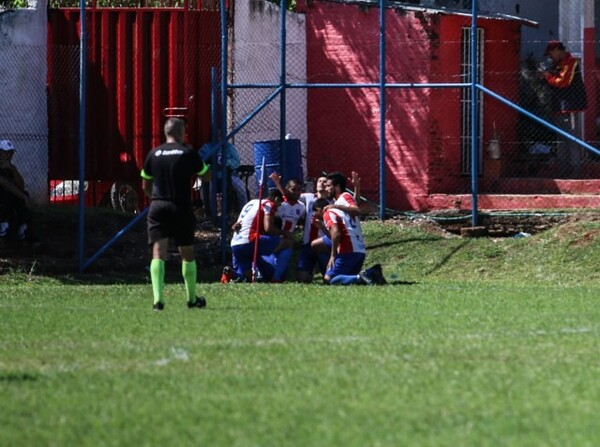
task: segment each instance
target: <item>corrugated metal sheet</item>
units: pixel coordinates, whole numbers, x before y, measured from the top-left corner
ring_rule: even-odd
[[[220,65],[220,17],[218,11],[177,9],[131,8],[127,9],[99,8],[86,11],[86,20],[88,32],[86,159],[86,180],[139,181],[139,170],[148,151],[163,140],[162,127],[166,115],[173,114],[185,116],[188,124],[188,142],[196,148],[210,139],[210,70]],[[48,33],[49,161],[50,179],[76,178],[78,154],[80,10],[72,9],[50,9]]]

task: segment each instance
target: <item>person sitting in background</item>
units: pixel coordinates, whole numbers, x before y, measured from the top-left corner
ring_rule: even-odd
[[[233,144],[227,143],[225,146],[225,163],[227,200],[229,211],[235,214],[239,213],[246,201],[244,185],[235,172],[240,166],[240,160],[238,152]],[[207,143],[199,149],[201,157],[209,162],[214,159],[217,165],[211,167],[214,174],[211,182],[202,182],[202,200],[206,215],[213,213],[217,210],[211,210],[211,196],[218,196],[222,194],[223,187],[222,176],[223,162],[221,154],[221,145],[218,143]],[[216,197],[217,209],[220,209],[219,199]],[[211,186],[215,185],[214,192]],[[209,157],[208,154],[214,154]]]
[[[7,238],[8,242],[18,244],[28,238],[31,239],[30,228],[32,218],[30,208],[29,210],[30,199],[29,195],[25,188],[25,181],[15,165],[11,162],[16,149],[10,140],[2,140],[0,143],[0,238]]]

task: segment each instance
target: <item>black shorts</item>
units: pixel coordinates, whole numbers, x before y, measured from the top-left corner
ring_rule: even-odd
[[[167,238],[172,238],[176,246],[184,246],[193,245],[196,221],[193,211],[190,207],[181,208],[176,204],[169,201],[153,200],[150,205],[147,221],[148,229],[148,243],[152,244],[160,240]]]

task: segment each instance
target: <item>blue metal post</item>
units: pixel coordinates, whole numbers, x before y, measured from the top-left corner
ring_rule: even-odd
[[[218,140],[218,127],[219,129],[217,114],[217,94],[219,90],[219,86],[217,80],[217,74],[216,67],[212,67],[211,70],[211,141],[216,144]],[[208,193],[208,198],[210,205],[211,219],[213,223],[217,224],[216,215],[216,195]],[[217,179],[215,175],[210,181],[212,188],[212,192],[216,191],[216,183]],[[216,166],[216,152],[211,156],[212,162],[212,166]]]
[[[286,0],[281,0],[280,3],[280,89],[281,87],[280,101],[280,160],[283,161],[286,149],[286,138],[285,140],[287,124],[286,123],[287,118],[286,115],[286,80],[286,41],[287,37],[286,30]],[[283,171],[283,166],[280,166],[280,170]]]
[[[227,96],[228,52],[227,21],[226,0],[220,0],[221,34],[221,130],[221,142],[223,145],[227,144],[225,137],[227,133]],[[224,265],[226,262],[228,228],[227,227],[227,213],[225,212],[226,206],[226,192],[223,188],[222,193],[222,201],[221,230],[221,260]],[[224,155],[224,146],[222,146],[221,151],[222,156]],[[223,180],[225,180],[225,173],[223,173]],[[222,157],[223,167],[225,160]]]
[[[386,149],[385,138],[386,92],[386,66],[385,59],[386,55],[385,38],[385,0],[380,0],[380,163],[379,172],[380,186],[379,184],[380,194],[379,206],[380,210],[380,221],[385,219],[386,200],[385,193],[385,168],[386,166],[385,159]]]
[[[86,70],[87,48],[87,35],[85,15],[85,0],[80,0],[80,86],[79,97],[80,101],[79,116],[79,173],[78,196],[78,210],[79,216],[78,239],[79,272],[82,273],[84,269],[84,263],[85,247],[84,234],[85,224],[84,217],[85,211],[84,207],[85,203],[84,197],[85,187],[85,156],[86,126]]]
[[[471,40],[471,88],[470,86],[472,104],[471,109],[471,178],[472,200],[472,227],[478,224],[478,177],[479,171],[478,167],[479,163],[478,148],[478,107],[476,95],[477,95],[477,62],[478,58],[477,45],[477,0],[472,0],[472,14],[470,38]]]

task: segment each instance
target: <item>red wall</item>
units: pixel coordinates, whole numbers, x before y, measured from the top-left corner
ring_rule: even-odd
[[[386,200],[388,207],[403,210],[422,210],[428,208],[428,195],[435,192],[456,193],[469,186],[469,179],[460,176],[460,89],[388,89],[386,95]],[[338,170],[348,174],[355,169],[361,174],[363,194],[373,201],[379,201],[379,92],[377,88],[308,89],[308,176],[315,176],[324,171]],[[322,1],[311,1],[309,6],[301,3],[300,10],[306,12],[307,34],[307,76],[310,83],[378,83],[379,77],[379,8]],[[470,18],[466,17],[389,10],[386,14],[386,70],[388,83],[460,83],[461,27],[470,25]],[[485,56],[485,86],[515,100],[518,86],[519,48],[519,26],[513,22],[500,20],[479,20],[486,33]],[[484,141],[489,141],[494,116],[501,116],[496,125],[502,135],[508,137],[515,131],[516,115],[494,100],[485,99]]]

